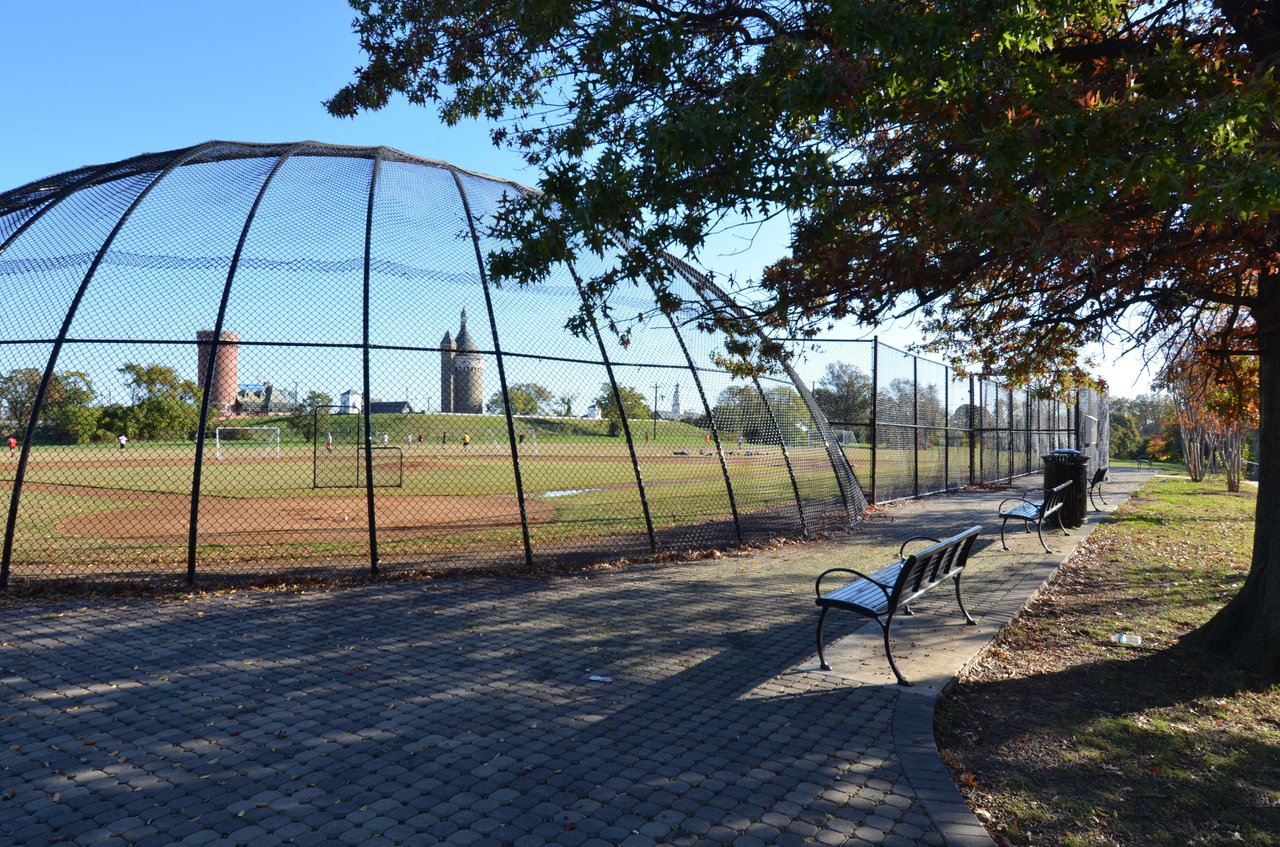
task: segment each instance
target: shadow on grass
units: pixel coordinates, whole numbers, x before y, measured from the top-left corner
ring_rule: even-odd
[[[1066,832],[1100,831],[1121,844],[1239,843],[1280,845],[1280,761],[1274,739],[1279,725],[1275,693],[1251,696],[1260,687],[1244,675],[1223,667],[1216,657],[1180,644],[1135,656],[1125,647],[1124,656],[1026,677],[964,684],[945,700],[938,711],[938,728],[949,759],[963,770],[977,773],[977,783],[1016,810],[1038,809],[1043,818],[1029,821],[1040,837],[1066,839]]]

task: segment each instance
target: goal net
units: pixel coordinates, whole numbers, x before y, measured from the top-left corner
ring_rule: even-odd
[[[215,458],[219,460],[226,458],[280,458],[280,426],[221,426],[215,428]]]

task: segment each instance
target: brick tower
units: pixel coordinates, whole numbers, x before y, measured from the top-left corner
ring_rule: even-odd
[[[468,329],[466,310],[462,309],[461,326],[456,339],[456,353],[453,358],[453,411],[457,413],[479,414],[483,412],[483,386],[484,358]]]
[[[225,413],[234,410],[238,391],[238,346],[239,336],[236,332],[222,331],[217,348],[217,356],[211,382],[211,388],[206,389],[205,381],[213,346],[214,332],[209,330],[203,330],[196,333],[198,345],[198,370],[197,381],[201,390],[208,390],[210,407],[216,408]]]

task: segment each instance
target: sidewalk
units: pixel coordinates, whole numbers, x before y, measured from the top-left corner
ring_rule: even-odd
[[[705,844],[991,845],[939,762],[930,729],[934,699],[1095,525],[1098,513],[1068,538],[1046,534],[1053,556],[1013,526],[1009,553],[994,544],[973,560],[962,585],[977,627],[964,626],[949,590],[934,591],[894,627],[896,659],[915,687],[893,686],[877,626],[834,614],[828,623],[830,673],[816,669],[812,580],[827,565],[890,562],[902,537],[981,524],[996,534],[995,505],[1008,493],[982,492],[908,502],[874,515],[850,538],[671,566],[650,566],[544,580],[467,579],[385,584],[299,594],[246,591],[171,603],[142,600],[79,601],[0,608],[0,844],[365,844],[604,845]],[[1111,508],[1151,474],[1117,469],[1105,492]]]

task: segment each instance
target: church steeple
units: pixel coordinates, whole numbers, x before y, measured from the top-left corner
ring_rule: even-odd
[[[461,311],[461,325],[456,340],[456,348],[458,353],[475,351],[479,349],[477,345],[469,331],[467,324],[467,314],[465,308]]]

